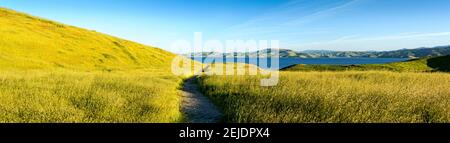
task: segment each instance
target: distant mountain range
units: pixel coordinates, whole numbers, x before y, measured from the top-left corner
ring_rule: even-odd
[[[259,56],[262,57],[273,56],[268,54],[271,51],[276,51],[272,53],[279,53],[280,58],[342,58],[346,57],[348,58],[352,57],[354,58],[358,57],[365,58],[413,58],[430,57],[450,55],[450,45],[448,46],[441,46],[429,48],[404,49],[392,51],[340,51],[318,50],[313,50],[299,51],[299,52],[287,49],[267,49],[253,52],[245,53],[236,52],[234,53],[220,53],[214,52],[192,53],[190,55],[197,57],[204,56],[213,57],[255,57]],[[188,56],[190,54],[187,54],[184,56]]]

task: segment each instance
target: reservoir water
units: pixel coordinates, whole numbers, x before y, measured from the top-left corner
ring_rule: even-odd
[[[369,64],[380,64],[394,62],[398,62],[407,60],[409,59],[403,58],[279,58],[279,66],[278,68],[280,69],[294,65],[299,64],[320,64],[343,65],[348,65]],[[263,68],[273,68],[270,63],[271,63],[270,59],[265,60],[268,66],[267,67],[261,66],[261,62],[262,63],[264,63],[264,60],[260,61],[255,58],[224,58],[223,60],[219,60],[216,58],[199,58],[195,57],[194,60],[205,63],[210,63],[226,61],[227,62],[232,62],[252,64],[257,65]]]

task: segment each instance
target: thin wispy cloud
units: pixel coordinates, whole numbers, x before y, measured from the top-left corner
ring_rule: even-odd
[[[355,4],[361,0],[352,0],[339,5],[326,9],[318,11],[309,15],[303,17],[297,18],[288,22],[283,24],[283,26],[296,26],[310,22],[311,22],[318,19],[327,17],[336,13],[340,10],[342,10]]]
[[[251,37],[254,35],[263,35],[261,34],[271,35],[272,38],[283,38],[283,36],[298,35],[302,35],[305,33],[311,33],[311,29],[306,29],[302,27],[302,25],[310,23],[320,19],[322,19],[332,15],[338,13],[339,11],[357,4],[358,0],[318,1],[314,3],[309,2],[302,0],[297,0],[295,1],[291,1],[287,3],[272,9],[267,13],[263,14],[243,23],[236,25],[224,30],[219,34],[222,34],[232,38],[235,37]],[[323,33],[324,31],[319,30],[318,33]]]
[[[450,35],[450,32],[438,32],[436,33],[425,33],[407,34],[402,34],[398,35],[386,36],[372,38],[356,39],[357,40],[363,40],[367,41],[372,40],[387,40],[404,39],[416,38],[431,37],[448,36]]]
[[[375,37],[367,37],[361,38],[356,35],[345,36],[338,39],[327,41],[323,41],[308,43],[291,43],[290,47],[299,47],[298,50],[313,49],[334,49],[332,50],[346,49],[343,51],[354,51],[377,50],[382,50],[388,48],[392,48],[396,49],[401,48],[418,48],[419,45],[425,46],[429,45],[434,46],[445,45],[450,37],[450,32],[421,33],[414,33],[405,33],[392,35],[388,35]],[[380,43],[387,44],[380,47]]]
[[[262,14],[240,24],[235,25],[223,30],[218,37],[225,39],[250,39],[279,40],[283,48],[289,48],[295,50],[320,49],[339,50],[393,50],[401,48],[413,48],[421,46],[446,45],[450,43],[446,38],[450,37],[450,32],[444,32],[450,30],[449,26],[434,27],[430,27],[430,23],[423,23],[427,21],[417,20],[422,15],[428,15],[425,13],[416,14],[410,9],[425,8],[418,4],[413,7],[405,7],[401,5],[390,5],[391,3],[379,3],[375,1],[365,0],[322,0],[318,1],[294,0],[273,8]],[[391,12],[384,12],[383,7],[389,7]],[[414,32],[409,32],[412,30],[418,30]]]

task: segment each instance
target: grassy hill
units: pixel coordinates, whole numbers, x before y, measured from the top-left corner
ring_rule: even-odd
[[[171,62],[175,54],[153,47],[147,46],[96,32],[32,16],[0,7],[0,122],[148,122],[179,122],[183,119],[180,109],[180,97],[178,88],[183,78],[172,75],[170,71]]]
[[[296,65],[282,69],[284,71],[346,71],[350,70],[361,71],[376,70],[397,71],[404,72],[402,71],[417,72],[442,71],[446,72],[450,71],[450,64],[448,64],[450,60],[450,55],[448,56],[443,56],[439,57],[415,59],[402,62],[398,62],[382,64],[374,64],[352,65],[306,65],[302,64]]]
[[[132,69],[153,68],[169,68],[172,59],[175,55],[160,49],[136,43],[100,33],[55,22],[6,9],[0,7],[0,38],[0,69],[48,69],[61,68],[84,71],[101,70],[105,70],[109,71],[114,70]]]

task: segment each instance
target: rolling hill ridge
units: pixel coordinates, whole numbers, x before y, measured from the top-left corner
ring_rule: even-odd
[[[87,71],[98,70],[104,71],[138,69],[148,68],[155,69],[167,69],[170,67],[171,59],[176,55],[158,48],[147,46],[93,31],[67,25],[18,12],[4,8],[0,8],[0,69],[51,69],[60,68]]]
[[[379,70],[386,71],[409,72],[434,72],[438,71],[443,72],[450,72],[450,65],[449,63],[450,59],[450,55],[447,56],[433,57],[422,58],[418,59],[414,59],[402,62],[397,62],[382,64],[373,64],[351,65],[307,65],[301,64],[295,65],[281,69],[284,71],[354,71],[360,71]]]

